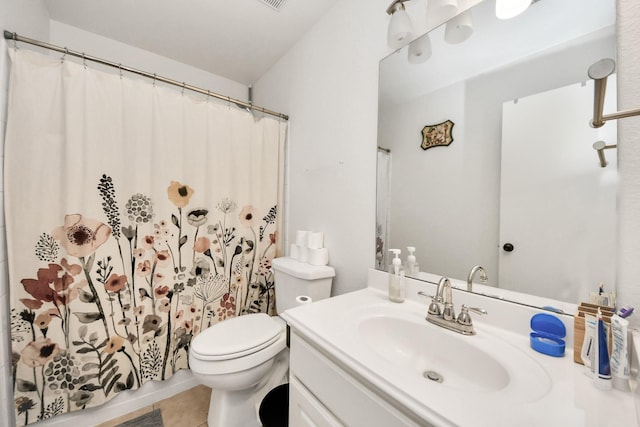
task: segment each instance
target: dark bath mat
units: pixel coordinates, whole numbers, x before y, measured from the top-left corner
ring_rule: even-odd
[[[120,424],[116,427],[163,427],[162,417],[160,409],[155,409],[155,410]]]

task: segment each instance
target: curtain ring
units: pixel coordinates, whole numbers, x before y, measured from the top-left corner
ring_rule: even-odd
[[[14,49],[18,50],[17,41],[17,34],[18,33],[14,32],[12,34],[13,45]]]
[[[87,68],[86,59],[85,53],[83,51],[82,55],[83,65],[85,69]]]
[[[61,62],[63,63],[68,53],[69,52],[67,47],[64,47],[64,52],[62,57],[61,58]]]
[[[207,96],[206,100],[207,104],[209,102],[210,94],[210,90],[207,90]]]
[[[119,62],[118,66],[120,78],[121,80],[123,76],[122,69],[122,64],[120,63]]]
[[[181,92],[184,97],[185,87],[185,82],[182,82],[182,92]]]
[[[156,83],[156,73],[154,73],[153,76],[153,87],[155,87]]]

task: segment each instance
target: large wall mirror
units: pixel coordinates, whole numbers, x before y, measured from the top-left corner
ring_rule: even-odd
[[[445,42],[445,24],[427,33],[432,52],[424,62],[409,61],[408,46],[397,51],[380,62],[377,205],[377,268],[387,270],[390,248],[400,248],[406,261],[407,246],[414,246],[421,271],[464,280],[473,266],[482,265],[497,296],[501,289],[572,303],[586,300],[602,283],[607,291],[615,287],[617,149],[605,150],[607,165],[602,167],[593,144],[602,140],[607,146],[616,145],[616,122],[610,122],[596,130],[588,125],[593,113],[593,82],[587,75],[588,68],[599,59],[615,57],[615,0],[541,0],[533,3],[523,14],[506,21],[495,18],[495,0],[484,0],[470,9],[474,31],[468,39],[455,44]],[[450,121],[452,144],[423,149],[423,129]],[[615,74],[608,81],[604,113],[616,111]],[[442,125],[434,130],[435,140],[446,132]]]

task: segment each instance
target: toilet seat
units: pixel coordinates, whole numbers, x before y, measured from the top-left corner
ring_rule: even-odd
[[[284,322],[277,317],[273,318],[265,313],[257,313],[230,318],[207,329],[194,338],[191,350],[194,356],[203,361],[221,361],[239,358],[255,353],[271,345],[279,339],[284,327]]]

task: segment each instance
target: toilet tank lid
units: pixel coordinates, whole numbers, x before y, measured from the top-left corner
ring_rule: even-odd
[[[314,280],[333,277],[335,276],[335,269],[329,266],[317,266],[302,262],[289,257],[280,257],[272,260],[272,265],[274,270],[283,272],[298,278],[309,280]]]

